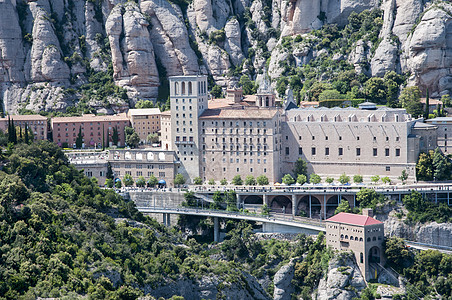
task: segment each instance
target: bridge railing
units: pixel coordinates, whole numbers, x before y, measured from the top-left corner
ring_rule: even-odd
[[[193,208],[181,207],[160,207],[150,206],[148,207],[137,207],[138,210],[143,211],[157,211],[159,212],[164,211],[170,213],[172,212],[177,213],[183,213],[204,214],[208,213],[225,215],[225,217],[230,216],[236,216],[251,217],[265,221],[266,220],[280,221],[311,225],[320,227],[324,228],[325,224],[323,221],[319,220],[300,217],[295,217],[287,215],[272,214],[270,215],[262,215],[255,213],[250,213],[234,211],[219,210],[209,209]]]

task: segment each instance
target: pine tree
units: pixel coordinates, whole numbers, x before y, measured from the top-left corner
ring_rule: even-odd
[[[76,148],[80,148],[78,149],[82,148],[83,141],[82,136],[81,126],[80,128],[79,126],[79,131],[78,135],[76,139]]]
[[[118,131],[117,127],[113,127],[112,141],[115,146],[117,146],[119,141],[119,138]]]
[[[28,125],[29,124],[25,123],[25,143],[28,144],[29,142],[29,136],[28,132],[29,130]]]
[[[424,115],[424,119],[428,119],[429,115],[429,91],[427,87],[426,94],[426,99],[425,108]]]
[[[12,138],[12,142],[15,144],[17,144],[17,134],[16,129],[14,124],[14,120],[12,118],[11,120],[11,124]]]
[[[9,115],[8,118],[8,142],[12,143],[13,142],[12,133],[11,121]]]
[[[102,136],[103,134],[102,141],[102,151],[105,150],[105,132],[104,123],[102,128],[103,128]]]
[[[20,141],[22,141],[23,140],[22,127],[19,127],[19,133]]]

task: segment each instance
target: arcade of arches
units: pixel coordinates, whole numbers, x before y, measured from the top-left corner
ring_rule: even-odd
[[[347,200],[352,208],[354,205],[354,200],[353,196],[325,195],[316,195],[312,194],[308,195],[267,195],[243,195],[241,196],[244,206],[262,205],[265,204],[275,213],[281,213],[289,215],[309,217],[319,219],[326,219],[334,215],[335,211],[342,199]]]

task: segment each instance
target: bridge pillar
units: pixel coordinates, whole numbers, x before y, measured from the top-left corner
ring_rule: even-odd
[[[171,226],[170,218],[170,214],[168,213],[163,213],[163,224],[168,227]]]
[[[263,196],[263,204],[266,204],[268,208],[269,206],[270,208],[270,204],[268,202],[268,195],[264,193]]]
[[[241,201],[242,203],[241,199],[241,196],[238,194],[236,194],[236,203],[237,209],[239,209],[243,207]]]
[[[166,221],[166,213],[163,213],[163,223],[166,227],[167,226]]]
[[[220,229],[219,226],[219,221],[218,217],[214,217],[214,242],[219,242]]]
[[[297,196],[294,194],[292,194],[292,216],[294,217],[296,216],[297,202]]]

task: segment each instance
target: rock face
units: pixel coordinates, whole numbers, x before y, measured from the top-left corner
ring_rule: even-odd
[[[69,95],[64,91],[69,88],[77,90],[86,82],[92,71],[108,71],[111,63],[115,83],[126,89],[130,99],[155,99],[163,76],[208,73],[217,84],[225,86],[232,79],[227,74],[239,77],[244,74],[260,78],[263,69],[269,61],[269,75],[274,80],[285,74],[285,64],[300,67],[327,50],[334,61],[345,60],[354,65],[356,71],[371,76],[382,76],[389,71],[410,72],[409,85],[419,85],[422,91],[428,87],[432,97],[452,92],[451,56],[452,8],[451,3],[416,0],[233,0],[194,0],[187,6],[168,1],[144,0],[138,2],[121,0],[83,1],[41,0],[32,1],[14,0],[0,0],[0,98],[8,111],[15,112],[24,108],[34,110],[63,110],[77,102],[79,94]],[[379,7],[383,12],[382,28],[377,45],[371,45],[364,39],[355,43],[347,53],[331,53],[328,49],[317,46],[323,38],[309,33],[325,24],[345,25],[351,13]],[[285,39],[298,36],[304,41],[284,49]]]
[[[354,256],[350,253],[340,252],[337,256],[330,260],[327,277],[323,278],[319,281],[318,293],[312,298],[325,300],[334,299],[348,300],[358,296],[355,291],[359,291],[365,288],[366,284],[359,269],[354,260]]]
[[[125,87],[130,91],[131,97],[150,98],[157,98],[159,82],[158,73],[156,65],[153,46],[150,40],[149,32],[147,28],[149,24],[139,9],[138,5],[132,2],[122,5],[117,5],[110,14],[106,22],[106,30],[110,43],[115,82],[120,86]]]
[[[170,281],[156,288],[151,288],[145,289],[145,294],[157,297],[171,298],[172,296],[177,295],[183,296],[186,299],[217,299],[221,298],[228,299],[246,299],[267,300],[271,299],[253,277],[243,272],[239,283],[231,284],[225,283],[218,277],[212,277],[202,276],[201,278],[194,280],[184,280]]]
[[[273,300],[291,300],[291,295],[294,291],[293,285],[291,283],[292,279],[294,278],[295,264],[292,259],[288,264],[281,267],[275,275],[273,280],[274,284],[274,291]]]

